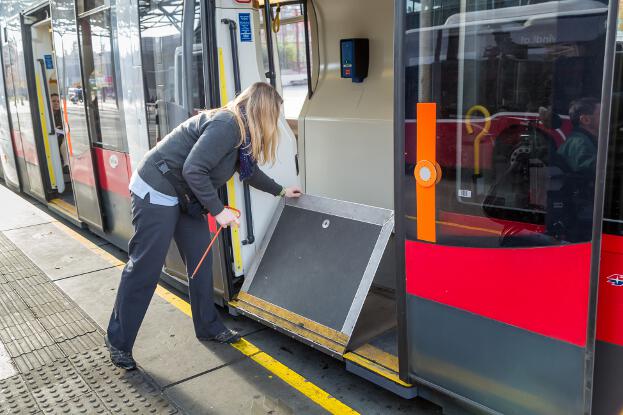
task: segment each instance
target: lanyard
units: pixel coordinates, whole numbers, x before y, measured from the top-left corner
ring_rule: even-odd
[[[224,226],[220,225],[206,249],[202,257],[196,267],[190,278],[193,279],[197,273],[211,249],[213,245],[217,239]],[[230,210],[234,212],[238,218],[241,216],[241,212],[239,210],[229,206],[225,206],[225,208]]]

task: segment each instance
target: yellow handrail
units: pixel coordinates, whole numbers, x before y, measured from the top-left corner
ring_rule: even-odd
[[[477,136],[474,141],[474,174],[479,176],[480,172],[480,143],[483,137],[487,135],[490,129],[491,124],[490,113],[484,106],[480,105],[474,105],[467,111],[465,120],[466,128],[468,134],[473,134],[473,129],[471,121],[472,114],[476,112],[480,112],[485,118],[485,124],[482,130]]]

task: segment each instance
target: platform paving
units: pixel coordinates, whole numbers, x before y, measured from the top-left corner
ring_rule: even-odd
[[[230,346],[200,343],[195,339],[191,318],[156,294],[153,298],[133,351],[140,368],[138,372],[124,372],[110,365],[104,348],[102,335],[112,309],[124,256],[121,251],[86,230],[77,228],[51,213],[43,206],[0,186],[0,313],[0,413],[158,413],[282,415],[328,413],[308,397]],[[246,338],[268,354],[341,401],[357,414],[439,414],[439,408],[422,400],[406,401],[346,371],[342,363],[244,317],[232,317],[221,309],[221,315],[227,325],[242,331]]]
[[[143,371],[127,372],[114,367],[109,361],[102,334],[95,323],[70,299],[19,249],[4,234],[0,233],[0,340],[9,359],[4,359],[4,366],[9,363],[15,373],[0,380],[0,414],[17,414],[130,413],[174,414],[179,409],[164,395],[160,389]]]

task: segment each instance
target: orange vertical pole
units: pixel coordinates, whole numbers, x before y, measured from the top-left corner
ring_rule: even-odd
[[[418,239],[429,242],[436,242],[436,202],[435,183],[437,176],[436,167],[436,103],[417,103],[417,165],[414,173],[416,177],[417,229],[417,235]]]

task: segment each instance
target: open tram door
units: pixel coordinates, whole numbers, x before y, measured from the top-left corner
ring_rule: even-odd
[[[58,191],[51,196],[49,206],[59,212],[86,224],[94,231],[105,232],[99,178],[94,153],[96,145],[101,146],[103,129],[115,143],[121,133],[119,126],[119,114],[114,111],[117,100],[116,81],[110,75],[111,67],[115,62],[111,55],[113,48],[112,25],[109,2],[105,1],[94,11],[85,6],[83,1],[73,2],[51,1],[50,6],[52,43],[48,45],[53,51],[56,85],[59,101],[61,118],[57,132],[60,149],[65,187],[63,192]],[[108,158],[110,168],[125,168],[124,163],[116,156]],[[102,117],[96,112],[98,100],[106,101]],[[54,106],[55,116],[60,114]]]
[[[322,22],[331,26],[331,36],[352,37],[356,30],[365,30],[367,13],[374,13],[379,19],[367,33],[378,37],[368,78],[362,85],[338,77],[340,56],[339,40],[327,46],[327,59],[314,53],[314,61],[321,58],[322,74],[313,69],[314,78],[321,77],[313,94],[308,96],[297,120],[279,120],[280,141],[278,163],[261,167],[285,186],[301,182],[307,194],[297,201],[285,201],[245,188],[236,177],[227,186],[227,201],[243,211],[241,227],[229,235],[234,274],[243,280],[229,304],[234,310],[266,324],[332,356],[348,362],[348,368],[371,378],[405,397],[413,397],[416,389],[399,379],[398,372],[393,240],[393,168],[393,111],[392,70],[393,12],[390,1],[373,2],[373,10],[355,7],[357,2],[339,2],[335,11],[332,1],[315,2],[320,17],[326,11],[332,18]],[[263,42],[268,56],[275,56],[277,29],[270,16],[276,11],[264,3],[259,9],[250,3],[232,1],[216,7],[215,21],[221,102],[225,102],[237,90],[257,81],[276,82],[279,78],[277,60],[263,58]],[[287,19],[306,25],[311,13],[301,1],[301,14]],[[298,139],[288,126],[298,123]],[[347,15],[351,17],[352,25],[342,24]],[[313,38],[314,45],[325,43],[324,39]],[[310,54],[309,46],[302,45],[303,53]]]
[[[52,29],[49,4],[43,4],[33,9],[27,11],[22,15],[23,28],[24,53],[29,84],[32,108],[32,120],[37,151],[42,161],[41,166],[41,179],[49,206],[72,219],[77,220],[77,216],[71,184],[69,169],[69,153],[64,130],[63,114],[59,92],[57,78],[56,58],[52,40]]]

